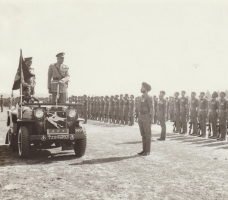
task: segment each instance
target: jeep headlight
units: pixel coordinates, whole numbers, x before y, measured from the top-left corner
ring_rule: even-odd
[[[68,112],[70,113],[68,114],[70,118],[74,118],[76,115],[76,110],[72,109]]]
[[[42,118],[44,115],[44,111],[41,109],[37,109],[35,112],[35,116],[38,118]]]

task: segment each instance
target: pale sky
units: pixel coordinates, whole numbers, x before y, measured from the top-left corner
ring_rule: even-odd
[[[56,53],[65,52],[65,63],[70,69],[69,95],[107,95],[124,93],[139,95],[142,81],[148,82],[152,87],[151,95],[158,95],[160,90],[165,90],[169,96],[176,91],[186,90],[189,95],[191,91],[199,92],[208,90],[212,91],[217,90],[222,91],[227,89],[228,43],[228,1],[215,0],[195,1],[165,1],[161,0],[155,1],[136,1],[114,0],[98,1],[94,0],[88,1],[71,1],[67,0],[57,1],[46,0],[44,1],[0,0],[0,55],[1,61],[0,66],[1,70],[0,77],[0,93],[10,93],[18,64],[20,49],[22,49],[24,57],[34,57],[32,66],[35,70],[37,83],[36,88],[36,93],[47,93],[47,75],[49,64],[56,62]]]

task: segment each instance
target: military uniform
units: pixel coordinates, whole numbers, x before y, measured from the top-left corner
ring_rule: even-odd
[[[166,112],[166,101],[163,97],[162,99],[159,99],[157,106],[158,120],[160,121],[161,129],[161,133],[160,140],[165,140],[166,136],[166,118],[165,120]]]
[[[49,66],[48,75],[48,82],[47,87],[50,93],[52,93],[52,103],[55,103],[57,94],[59,92],[59,98],[60,102],[62,103],[66,103],[67,95],[67,91],[69,79],[69,68],[67,65],[63,64],[54,63]],[[57,57],[64,57],[64,53],[60,53],[55,56]],[[57,91],[58,87],[59,84],[59,90],[60,91]]]
[[[135,122],[138,122],[138,116],[139,118],[138,109],[138,96],[135,100]]]
[[[197,112],[199,111],[197,111],[199,104],[199,102],[197,98],[192,98],[190,104],[190,113],[191,121],[193,129],[193,131],[192,135],[197,135],[198,131],[198,117],[197,119],[198,115]]]
[[[187,120],[188,104],[188,99],[185,97],[181,97],[180,100],[180,119],[182,126],[183,130],[182,133],[185,133],[183,134],[187,133]]]
[[[180,130],[180,99],[177,97],[175,97],[174,102],[175,100],[174,105],[174,112],[175,118],[176,128],[176,132],[179,132]]]
[[[114,119],[113,121],[114,117],[114,102],[113,98],[115,97],[111,96],[109,103],[109,121],[110,123],[114,123]]]
[[[124,115],[123,113],[124,101],[122,97],[124,95],[119,95],[121,96],[119,102],[119,109],[120,123],[123,124],[124,124],[123,114]]]
[[[199,136],[206,137],[206,121],[208,110],[208,102],[206,98],[200,98],[199,101],[199,110],[198,114],[200,127],[201,133],[201,135]]]
[[[138,108],[139,112],[139,119],[138,123],[139,125],[140,131],[142,138],[142,143],[143,151],[137,154],[141,155],[146,156],[150,154],[151,146],[151,117],[153,113],[153,105],[150,96],[146,93],[145,92],[139,100]],[[146,84],[148,83],[143,83],[142,85],[143,87],[141,88],[145,88],[146,91],[150,91],[151,89],[150,85]]]
[[[103,121],[108,122],[109,110],[109,101],[107,96],[104,103],[104,108],[105,120]]]
[[[130,118],[129,121],[130,123],[129,124],[130,126],[134,125],[134,105],[135,107],[134,95],[133,98],[130,99],[129,104],[129,114]]]
[[[219,126],[221,137],[220,139],[225,140],[226,138],[226,133],[227,135],[226,129],[227,131],[226,122],[227,116],[226,111],[228,107],[226,99],[220,99],[219,102]]]
[[[129,104],[128,95],[125,95],[124,102],[123,112],[124,116],[124,124],[127,125],[129,120]]]
[[[158,121],[158,117],[157,108],[157,104],[158,102],[156,98],[154,98],[154,123],[155,125]]]
[[[3,112],[4,98],[3,100],[2,95],[0,99],[1,112]]]
[[[116,124],[119,124],[119,102],[118,95],[116,95],[116,99],[114,101],[114,120]]]
[[[88,97],[87,104],[87,118],[90,119],[91,113],[91,99],[92,98]]]
[[[94,102],[94,98],[92,96],[91,101],[91,119],[94,120],[94,109],[95,103]]]
[[[169,103],[169,107],[170,117],[170,121],[173,122],[174,120],[174,102],[172,98]]]
[[[216,138],[217,136],[217,129],[218,113],[219,105],[219,101],[214,98],[215,99],[211,99],[209,102],[209,122],[212,126],[212,130],[213,134],[212,137]]]
[[[84,124],[88,123],[87,122],[87,108],[88,104],[87,106],[88,100],[87,102],[87,97],[88,96],[84,95],[83,102],[83,118],[85,119]]]
[[[105,105],[105,102],[103,98],[103,97],[102,95],[100,102],[100,121],[104,121],[104,113],[105,107],[104,109]]]

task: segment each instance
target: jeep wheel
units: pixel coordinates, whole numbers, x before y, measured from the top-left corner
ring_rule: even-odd
[[[85,134],[85,138],[83,139],[79,139],[75,140],[74,150],[75,152],[76,157],[79,157],[77,158],[84,156],[86,149],[87,139]]]
[[[28,158],[29,156],[30,151],[30,147],[29,132],[27,127],[25,126],[21,126],[19,130],[18,137],[18,146],[19,156],[23,158]]]

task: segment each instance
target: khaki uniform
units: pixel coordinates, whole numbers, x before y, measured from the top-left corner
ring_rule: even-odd
[[[3,112],[4,99],[1,97],[0,100],[1,112]]]
[[[161,129],[161,137],[159,138],[164,139],[166,138],[166,118],[165,120],[166,114],[166,100],[164,99],[159,99],[157,107],[158,119],[160,121]]]
[[[129,103],[129,110],[130,120],[128,121],[130,121],[129,125],[134,125],[134,111],[135,101],[134,100],[130,100]]]
[[[211,99],[209,102],[209,122],[212,126],[213,137],[217,137],[217,129],[218,113],[219,105],[219,101],[215,99]]]
[[[151,148],[151,114],[153,114],[154,113],[150,113],[153,109],[153,105],[151,100],[149,96],[146,94],[144,94],[139,100],[138,108],[139,112],[139,118],[138,125],[139,123],[140,132],[142,137],[143,151],[146,152],[150,152]]]
[[[124,99],[124,105],[123,109],[124,117],[124,124],[127,125],[129,120],[129,100],[128,99]]]
[[[122,124],[124,124],[123,115],[123,113],[124,101],[125,100],[121,99],[119,101],[119,115],[121,123]]]
[[[105,102],[102,98],[102,100],[100,100],[100,121],[103,121],[104,119],[104,114],[105,106]]]
[[[119,99],[115,99],[114,102],[114,117],[115,119],[114,120],[116,124],[119,124]]]
[[[104,103],[104,107],[105,121],[107,122],[108,121],[109,109],[109,101],[106,99]]]
[[[170,99],[169,106],[170,120],[171,122],[174,121],[174,102],[175,101],[171,100]]]
[[[206,136],[206,121],[208,110],[208,103],[207,99],[203,98],[204,99],[199,99],[199,110],[198,114],[199,118],[199,122],[202,136]]]
[[[154,101],[154,112],[155,110],[154,115],[154,123],[156,124],[158,120],[157,108],[157,104],[158,102],[155,98]]]
[[[188,99],[185,97],[181,97],[180,100],[180,119],[183,129],[183,133],[187,133],[187,120],[188,104]]]
[[[193,129],[193,134],[197,134],[198,132],[198,117],[197,119],[198,115],[197,111],[199,104],[199,103],[198,99],[194,98],[195,99],[191,99],[190,106],[190,113],[191,121]]]
[[[86,98],[85,100],[84,98],[83,103],[83,118],[85,119],[84,123],[87,123],[87,105],[88,107],[87,103],[88,103]]]
[[[219,102],[219,125],[221,137],[221,139],[226,139],[226,133],[227,135],[226,131],[227,127],[226,129],[226,117],[227,119],[226,112],[227,107],[228,109],[227,101],[224,99],[220,99]]]
[[[180,99],[179,98],[175,98],[174,101],[174,112],[175,118],[176,128],[176,132],[179,132],[180,130],[180,124],[179,126],[180,122]]]
[[[69,70],[68,66],[64,64],[60,65],[56,63],[55,64],[51,64],[49,67],[48,74],[48,82],[47,86],[50,91],[52,94],[52,103],[55,103],[56,99],[57,91],[57,85],[59,84],[59,94],[59,98],[62,103],[66,103],[68,83],[69,79]],[[64,83],[59,83],[59,81],[61,80]]]

